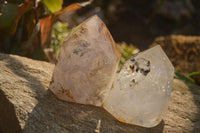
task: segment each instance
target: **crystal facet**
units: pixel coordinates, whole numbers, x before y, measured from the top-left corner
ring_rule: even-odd
[[[96,16],[91,17],[75,28],[67,38],[61,48],[60,54],[58,58],[58,61],[55,67],[51,84],[50,85],[50,90],[60,99],[67,101],[75,102],[83,104],[89,104],[97,106],[101,106],[109,92],[112,85],[120,58],[120,54],[118,49],[109,32],[104,23]]]
[[[167,105],[170,95],[172,85],[173,81],[174,72],[174,68],[166,55],[159,45],[138,54],[127,61],[122,69],[119,74],[115,82],[114,82],[110,92],[103,106],[104,108],[120,121],[131,124],[147,127],[152,127],[157,125],[161,121],[163,114],[167,107]]]

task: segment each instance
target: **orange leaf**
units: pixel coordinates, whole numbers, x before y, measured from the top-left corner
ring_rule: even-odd
[[[15,18],[14,24],[12,29],[11,34],[14,34],[16,30],[18,23],[23,14],[32,9],[33,5],[33,2],[29,0],[24,0],[26,1],[18,6],[18,10]]]
[[[63,9],[59,11],[54,14],[54,15],[58,16],[56,15],[60,15],[66,12],[71,11],[77,10],[90,4],[94,1],[93,0],[89,0],[89,1],[79,3],[75,3],[70,5]]]
[[[54,15],[58,16],[66,12],[73,11],[77,10],[81,8],[81,6],[76,3],[72,4],[61,10],[55,13]]]
[[[44,47],[44,46],[49,44],[50,42],[51,33],[54,22],[56,21],[59,16],[60,15],[64,13],[69,11],[73,11],[82,8],[76,4],[72,4],[68,6],[60,11],[57,12],[53,14],[47,16],[39,20],[41,28],[41,46]]]
[[[58,17],[52,16],[54,15],[50,15],[48,16],[43,18],[39,20],[40,24],[41,38],[41,45],[42,47],[46,44],[50,42],[50,37],[52,29],[54,23],[57,18]]]

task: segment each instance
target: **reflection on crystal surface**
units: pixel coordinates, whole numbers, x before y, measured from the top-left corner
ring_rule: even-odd
[[[163,114],[166,109],[169,100],[172,84],[173,82],[174,68],[168,58],[159,45],[143,52],[128,60],[119,74],[116,81],[113,84],[113,86],[103,106],[104,108],[120,121],[141,126],[148,127],[152,127],[157,125],[161,121]]]
[[[96,16],[93,16],[75,28],[72,32],[68,37],[62,46],[58,60],[58,62],[55,67],[53,75],[52,82],[50,85],[50,90],[59,98],[66,101],[70,101],[79,103],[84,104],[89,104],[97,106],[101,106],[110,89],[115,76],[120,57],[120,54],[117,47],[104,23]]]

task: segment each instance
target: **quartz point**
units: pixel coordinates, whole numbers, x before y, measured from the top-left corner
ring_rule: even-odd
[[[62,45],[61,49],[56,66],[55,66],[53,75],[52,80],[50,84],[50,90],[60,99],[66,101],[74,102],[82,104],[88,104],[98,106],[102,106],[105,99],[108,94],[113,82],[121,55],[111,35],[105,25],[97,15],[95,15],[86,20],[78,26],[74,28]]]
[[[174,73],[174,68],[170,61],[162,49],[159,45],[156,46],[134,56],[129,59],[125,64],[114,82],[110,92],[103,105],[104,110],[105,109],[121,122],[137,125],[145,127],[153,127],[160,123],[162,119],[164,113],[167,108],[167,106],[170,96]]]

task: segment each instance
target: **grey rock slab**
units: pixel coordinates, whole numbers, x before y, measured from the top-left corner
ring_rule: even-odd
[[[187,84],[179,80],[175,79],[171,96],[169,107],[163,120],[159,125],[153,128],[143,128],[138,126],[126,124],[118,121],[110,114],[103,109],[99,107],[84,105],[62,101],[57,99],[48,89],[52,76],[54,65],[44,62],[34,60],[14,55],[0,54],[0,133],[11,133],[15,132],[19,133],[23,132],[24,133],[56,133],[54,132],[63,133],[94,133],[100,131],[100,133],[147,133],[176,132],[196,132],[200,130],[200,87],[195,85]]]

